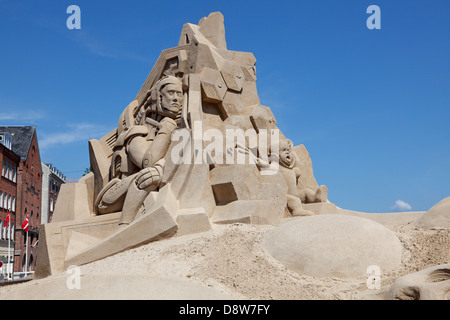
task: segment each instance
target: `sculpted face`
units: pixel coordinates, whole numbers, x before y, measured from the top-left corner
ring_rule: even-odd
[[[163,111],[167,112],[171,114],[176,115],[182,107],[183,101],[183,92],[181,83],[179,84],[167,84],[161,91],[161,104]]]
[[[292,161],[291,146],[287,140],[284,140],[280,142],[280,160],[288,165],[290,165]]]
[[[409,274],[399,278],[391,285],[388,294],[388,299],[403,300],[450,300],[450,264],[445,265],[440,265],[428,268],[415,273]]]

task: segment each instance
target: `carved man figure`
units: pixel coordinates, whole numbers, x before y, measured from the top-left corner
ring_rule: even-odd
[[[122,216],[119,224],[126,225],[133,221],[149,193],[159,189],[164,169],[165,157],[170,145],[172,132],[177,128],[183,103],[183,92],[181,80],[173,76],[166,76],[157,82],[153,88],[147,93],[147,98],[139,108],[132,104],[126,108],[119,121],[118,130],[118,137],[114,146],[114,153],[112,157],[111,175],[112,179],[102,190],[97,198],[96,205],[97,212],[101,214],[122,211]]]

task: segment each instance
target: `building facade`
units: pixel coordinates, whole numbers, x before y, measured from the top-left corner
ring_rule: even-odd
[[[11,149],[19,158],[16,172],[16,182],[17,188],[15,206],[15,211],[11,216],[11,220],[14,221],[15,228],[14,239],[14,271],[18,272],[23,271],[34,271],[36,262],[37,244],[41,219],[42,176],[41,162],[36,130],[36,126],[11,126],[7,127],[0,127],[0,132],[8,134],[11,140]],[[29,221],[29,231],[25,232],[21,227],[27,216]]]
[[[0,163],[1,167],[0,186],[0,261],[2,266],[0,269],[0,276],[6,278],[7,273],[11,274],[13,270],[15,237],[15,229],[16,225],[15,218],[17,198],[17,175],[20,158],[11,149],[11,136],[6,132],[0,132]],[[6,221],[9,213],[9,223]]]
[[[50,223],[52,218],[54,209],[61,185],[65,183],[66,177],[55,167],[51,164],[42,163],[42,202],[41,209],[42,213],[41,216],[41,224]]]

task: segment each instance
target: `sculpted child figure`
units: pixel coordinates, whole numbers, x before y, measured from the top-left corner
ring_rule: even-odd
[[[260,158],[254,154],[252,150],[238,143],[237,143],[236,148],[237,152],[247,154],[261,171],[281,172],[288,187],[286,198],[287,202],[287,208],[290,213],[295,216],[306,216],[313,215],[313,212],[303,208],[301,198],[299,197],[298,186],[298,180],[300,176],[300,169],[296,165],[297,161],[295,153],[293,153],[293,144],[291,140],[287,139],[280,139],[279,144],[279,150],[278,154],[272,150],[267,160]],[[309,189],[306,193],[302,193],[302,195],[307,193],[309,196],[312,191],[316,194],[317,191],[313,191]],[[305,200],[306,196],[303,197]]]
[[[307,210],[303,208],[301,199],[297,195],[298,178],[300,177],[300,169],[295,166],[296,162],[296,158],[294,153],[292,152],[293,144],[291,140],[287,139],[280,139],[279,148],[279,169],[288,185],[287,203],[287,207],[290,213],[294,216],[307,216],[315,214],[311,211]]]
[[[118,225],[127,225],[133,221],[141,208],[145,199],[151,192],[159,189],[164,169],[165,157],[170,145],[172,132],[178,127],[179,120],[183,103],[183,94],[182,83],[176,76],[166,76],[157,82],[153,88],[147,93],[147,98],[139,109],[135,105],[131,104],[126,108],[119,121],[118,130],[118,137],[114,147],[114,153],[112,157],[111,172],[112,180],[105,186],[97,197],[96,206],[97,212],[101,214],[122,211],[122,216]]]
[[[327,202],[328,189],[324,184],[313,189],[312,188],[302,187],[299,183],[299,179],[301,171],[297,165],[298,161],[296,155],[293,151],[293,144],[291,140],[287,139],[280,139],[279,148],[279,161],[280,169],[288,183],[289,189],[289,195],[294,196],[300,199],[301,203],[310,203]],[[294,173],[295,175],[295,185],[294,182]],[[272,154],[272,158],[276,156]],[[292,202],[298,200],[291,200]]]

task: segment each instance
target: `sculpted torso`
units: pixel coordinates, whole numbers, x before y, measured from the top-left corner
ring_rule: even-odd
[[[122,218],[120,224],[128,224],[133,221],[143,202],[149,193],[158,190],[164,170],[165,157],[170,145],[172,132],[177,128],[177,121],[180,116],[183,103],[183,93],[181,81],[177,78],[172,76],[168,76],[159,80],[153,89],[157,91],[157,101],[153,101],[149,98],[139,107],[139,113],[131,126],[121,130],[115,145],[112,160],[113,179],[103,188],[97,199],[97,209],[99,214],[122,211]]]

